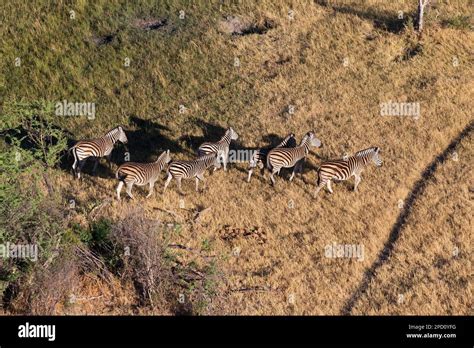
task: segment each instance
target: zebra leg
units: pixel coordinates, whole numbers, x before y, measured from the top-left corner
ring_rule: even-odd
[[[357,192],[357,188],[361,180],[361,176],[359,175],[355,175],[355,180],[354,191]]]
[[[279,169],[276,169],[274,168],[271,173],[270,178],[272,185],[276,185],[275,184],[274,174],[275,174],[279,173]]]
[[[205,186],[204,182],[205,184],[205,179],[203,175],[204,174],[199,174],[201,175],[197,175],[196,178],[196,190],[198,193],[198,185],[199,181],[202,181],[204,185],[203,190]]]
[[[303,169],[306,158],[303,158],[300,162],[297,169],[297,174],[298,172],[301,177],[303,173]]]
[[[195,179],[195,191],[198,192],[199,192],[199,179],[197,176]]]
[[[295,174],[295,169],[293,169],[292,173],[289,179],[290,183],[293,179]]]
[[[79,161],[79,164],[77,168],[78,169],[77,174],[77,178],[80,179],[81,177],[81,173],[84,166],[86,162],[86,159],[85,159],[81,161]]]
[[[222,156],[222,160],[224,169],[224,171],[227,171],[227,165],[228,155],[228,151],[225,151]]]
[[[124,184],[123,181],[120,181],[117,187],[116,191],[117,195],[117,199],[120,201],[121,200],[120,193]]]
[[[290,183],[292,181],[295,175],[300,169],[302,167],[302,163],[301,160],[297,162],[294,167],[291,175],[289,179]]]
[[[299,166],[298,162],[294,167],[291,175],[289,179],[290,183],[292,181]]]
[[[247,182],[250,182],[251,177],[253,172],[253,168],[251,168],[250,170],[249,168]]]
[[[331,185],[331,180],[328,180],[327,185],[327,187],[330,193],[332,194],[333,192]]]
[[[177,177],[178,189],[180,194],[183,195],[184,195],[184,191],[183,193],[181,186],[181,182],[182,178],[180,176],[178,179]]]
[[[148,198],[153,194],[154,190],[154,186],[155,182],[154,181],[150,181],[149,186],[149,192],[147,196],[145,197]]]
[[[126,187],[126,192],[131,199],[134,199],[134,197],[131,192],[133,186],[133,182],[128,182],[126,183],[127,189]]]
[[[74,158],[74,162],[72,166],[73,173],[74,177],[76,177],[76,173],[77,163],[78,162],[77,157],[75,150],[75,149],[72,150]]]
[[[165,192],[169,184],[172,179],[172,175],[173,174],[169,173],[166,181],[164,186],[163,193]]]

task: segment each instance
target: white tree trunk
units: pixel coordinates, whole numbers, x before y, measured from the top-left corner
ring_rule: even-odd
[[[418,26],[417,30],[421,33],[423,29],[423,20],[425,8],[428,4],[431,1],[429,0],[418,0],[418,11],[417,26]]]

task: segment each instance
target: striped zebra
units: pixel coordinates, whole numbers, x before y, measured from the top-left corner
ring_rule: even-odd
[[[249,166],[247,182],[251,182],[250,181],[254,168],[258,167],[263,173],[264,167],[266,163],[266,159],[269,152],[272,148],[261,148],[254,152],[252,157],[249,162]],[[274,148],[283,147],[293,147],[296,145],[295,134],[291,133],[281,142]]]
[[[294,167],[292,174],[289,180],[292,181],[296,171],[302,169],[302,165],[304,160],[308,154],[311,146],[318,147],[322,147],[321,141],[315,136],[314,132],[308,132],[303,138],[299,146],[292,148],[285,147],[275,148],[270,151],[267,156],[267,167],[271,173],[270,179],[273,185],[275,184],[274,174],[279,174],[281,168],[289,168]]]
[[[72,151],[74,158],[74,162],[72,166],[73,171],[79,179],[83,167],[88,157],[94,157],[95,161],[93,173],[96,171],[99,158],[106,157],[109,164],[112,151],[115,143],[119,141],[125,144],[128,140],[122,126],[118,126],[108,132],[102,137],[94,139],[78,141],[69,151]]]
[[[221,167],[220,159],[221,155],[220,151],[216,153],[211,153],[197,158],[193,160],[185,161],[175,161],[171,162],[168,168],[168,176],[164,186],[163,194],[164,193],[173,177],[177,180],[179,192],[183,194],[181,187],[181,179],[190,179],[194,177],[196,178],[196,193],[199,189],[199,181],[204,181],[204,172],[213,165],[216,169]]]
[[[361,173],[368,164],[372,162],[378,167],[382,166],[383,162],[379,157],[380,149],[379,147],[372,147],[360,151],[347,159],[327,161],[322,163],[318,171],[317,187],[315,193],[315,197],[321,189],[327,185],[329,192],[333,193],[331,185],[331,180],[346,180],[353,176],[355,177],[354,191],[357,191],[357,188],[361,180]]]
[[[155,182],[158,180],[160,173],[171,160],[169,150],[162,153],[155,162],[145,163],[127,162],[119,167],[116,173],[116,178],[120,180],[116,190],[118,200],[120,200],[120,193],[124,184],[126,185],[126,192],[131,199],[135,199],[134,198],[131,192],[133,185],[143,186],[149,183],[149,192],[147,198],[151,196],[153,192]]]
[[[198,149],[198,156],[201,156],[213,153],[218,153],[219,151],[221,157],[224,168],[224,171],[226,171],[229,149],[230,141],[238,139],[238,135],[232,127],[229,127],[226,131],[223,137],[217,142],[206,142],[200,145]],[[218,168],[214,167],[214,171]]]

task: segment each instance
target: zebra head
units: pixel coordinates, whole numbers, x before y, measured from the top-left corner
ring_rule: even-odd
[[[305,143],[315,147],[322,147],[322,143],[315,135],[313,131],[310,131],[304,136],[301,142],[301,145],[305,144]]]
[[[239,136],[238,135],[236,131],[231,127],[228,130],[228,131],[230,134],[230,139],[233,140],[237,140]]]
[[[380,148],[379,147],[375,147],[374,146],[373,151],[372,159],[374,163],[377,167],[381,167],[383,165],[383,161],[382,160],[379,156],[380,152]]]
[[[158,162],[163,161],[164,164],[168,164],[171,161],[170,150],[166,150],[161,154],[155,162]]]
[[[117,126],[118,133],[119,131],[117,140],[125,144],[128,142],[127,136],[126,135],[122,127],[123,126],[119,126],[118,128]]]
[[[382,166],[383,162],[380,158],[379,156],[380,148],[378,147],[371,147],[366,149],[356,152],[354,156],[360,158],[362,158],[365,164],[368,164],[371,160],[378,167]]]

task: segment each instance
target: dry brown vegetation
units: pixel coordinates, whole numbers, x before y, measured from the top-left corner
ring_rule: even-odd
[[[57,184],[65,196],[75,198],[78,208],[73,221],[87,225],[91,208],[100,205],[93,213],[119,221],[139,208],[145,218],[180,226],[179,233],[173,233],[168,243],[187,247],[173,249],[181,263],[200,263],[214,257],[222,274],[216,294],[201,313],[250,315],[319,314],[472,314],[472,192],[472,131],[467,131],[456,146],[447,148],[473,122],[474,94],[474,33],[470,27],[454,28],[442,23],[472,10],[472,1],[440,2],[427,15],[423,38],[418,38],[408,18],[416,10],[416,1],[320,1],[262,2],[259,6],[243,4],[216,11],[214,17],[201,17],[198,8],[188,10],[199,30],[177,56],[158,57],[156,52],[148,50],[149,59],[134,71],[120,72],[116,82],[121,93],[115,93],[102,76],[98,87],[107,97],[94,122],[83,118],[65,121],[65,126],[77,139],[99,135],[113,124],[123,123],[128,130],[132,160],[151,160],[163,149],[171,148],[172,158],[190,158],[202,140],[216,140],[231,125],[241,136],[233,148],[266,146],[269,140],[294,132],[299,139],[312,128],[325,146],[310,153],[303,175],[288,183],[289,171],[284,172],[273,188],[258,173],[246,184],[246,163],[231,164],[229,172],[220,170],[208,176],[204,193],[194,193],[194,181],[184,182],[185,197],[178,195],[175,181],[163,196],[160,191],[163,183],[157,182],[153,197],[145,199],[146,191],[135,187],[135,201],[113,201],[117,182],[104,166],[96,177],[86,174],[83,181],[74,181],[68,172],[59,170]],[[383,168],[369,167],[363,174],[358,193],[352,192],[353,181],[333,184],[334,194],[322,192],[317,200],[312,197],[318,164],[324,159],[339,158],[370,146],[382,147]],[[115,283],[119,313],[176,313],[180,310],[136,309],[141,300],[129,282]],[[380,104],[389,101],[421,103],[421,117],[417,118],[380,116]],[[364,261],[353,258],[332,259],[325,257],[325,246],[334,243],[364,245]],[[220,22],[230,15],[245,18],[263,31],[229,33],[229,26]],[[109,302],[111,290],[98,284],[92,292],[87,276],[76,285],[78,298],[105,296]],[[77,303],[55,313],[112,313],[103,303],[86,307]],[[433,173],[421,176],[434,161],[438,163]],[[400,23],[396,19],[400,10],[407,16]],[[187,108],[183,115],[177,111],[181,103]],[[210,207],[196,220],[196,213]],[[436,160],[448,148],[448,155]],[[288,18],[290,8],[294,19]],[[186,77],[174,76],[176,71]],[[294,105],[294,113],[287,112]]]

